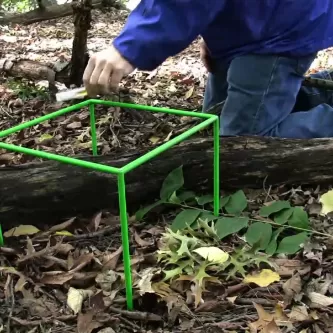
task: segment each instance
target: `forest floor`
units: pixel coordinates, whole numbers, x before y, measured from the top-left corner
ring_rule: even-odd
[[[153,210],[142,219],[138,215],[130,217],[130,229],[134,300],[134,311],[126,311],[119,217],[107,212],[98,212],[92,217],[62,220],[50,230],[39,230],[34,226],[26,225],[5,232],[5,247],[0,248],[0,332],[54,333],[63,331],[84,333],[161,332],[261,332],[265,333],[292,332],[310,333],[333,332],[333,316],[332,215],[323,195],[329,188],[281,187],[274,189],[251,190],[245,189],[224,197],[220,217],[217,221],[206,212],[211,210],[211,197],[196,195],[182,197],[172,209],[166,205]],[[171,58],[153,72],[134,71],[122,84],[130,93],[131,100],[137,103],[188,110],[200,110],[207,74],[199,58],[199,46],[197,41],[179,55]],[[188,127],[186,118],[155,114],[149,116],[129,110],[101,107],[96,110],[100,154],[111,154],[148,149],[168,140],[182,128]],[[0,27],[1,58],[26,58],[43,62],[56,63],[70,60],[73,34],[71,17],[27,26]],[[84,109],[79,113],[63,116],[9,136],[5,141],[61,154],[73,155],[90,153],[89,111]],[[57,110],[69,104],[51,101],[42,81],[38,84],[1,76],[0,81],[0,130]],[[127,15],[114,10],[106,13],[95,10],[93,14],[93,22],[89,37],[88,51],[102,50],[121,30]],[[309,72],[333,68],[333,50],[328,49],[319,53]],[[0,150],[0,167],[25,163],[35,158]],[[173,173],[172,181],[179,197],[186,194],[181,192],[181,175]],[[191,229],[180,230],[185,216],[191,221]],[[166,184],[164,190],[170,200],[174,193],[169,193]],[[171,223],[179,232],[167,230]],[[211,251],[206,258],[202,253],[203,249]]]

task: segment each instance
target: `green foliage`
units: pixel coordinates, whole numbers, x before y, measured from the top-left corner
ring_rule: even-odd
[[[160,192],[160,196],[161,200],[168,201],[172,195],[176,196],[176,191],[180,189],[184,184],[183,172],[182,171],[182,165],[174,170],[168,175],[164,181]]]
[[[263,206],[260,210],[260,215],[264,217],[268,217],[275,213],[277,213],[287,208],[289,208],[291,207],[289,202],[287,201],[276,201],[267,206]]]
[[[261,255],[270,256],[278,253],[293,254],[300,250],[302,245],[308,236],[309,222],[307,213],[300,207],[292,207],[288,201],[276,201],[261,208],[259,214],[267,220],[265,221],[259,221],[248,217],[244,212],[247,207],[247,199],[242,189],[232,194],[221,198],[220,203],[220,216],[216,216],[209,210],[202,209],[206,206],[211,206],[213,199],[213,195],[208,195],[198,196],[194,193],[189,191],[182,191],[184,180],[182,166],[171,172],[164,181],[160,194],[160,200],[149,206],[141,209],[137,212],[136,216],[138,220],[143,218],[150,210],[162,204],[170,204],[183,207],[182,211],[177,214],[171,226],[171,231],[175,233],[184,231],[197,239],[207,239],[208,236],[218,242],[227,237],[236,234],[240,234],[249,246],[253,254],[261,253]],[[196,208],[187,204],[198,204],[201,208]],[[233,267],[237,267],[238,272],[240,268],[236,262]],[[184,248],[188,253],[191,253],[191,249]],[[301,234],[297,229],[301,229]]]
[[[235,217],[237,218],[229,217],[223,217],[216,220],[215,226],[218,238],[221,240],[230,235],[236,234],[238,232],[247,227],[249,223],[249,219],[246,217]]]
[[[7,82],[7,86],[20,98],[24,101],[31,98],[35,98],[37,97],[46,100],[50,98],[48,90],[44,87],[40,87],[31,82],[30,82],[23,80],[9,79]]]
[[[293,254],[299,250],[299,247],[303,245],[308,238],[309,237],[307,232],[303,232],[292,236],[288,236],[282,239],[276,251],[276,253],[285,254]]]
[[[218,279],[213,275],[222,272],[227,275],[227,279],[238,275],[245,276],[245,271],[249,266],[259,266],[262,262],[270,265],[269,256],[254,252],[251,248],[246,245],[241,246],[232,253],[229,254],[218,247],[220,237],[214,223],[210,223],[199,218],[196,227],[191,227],[187,226],[176,231],[169,229],[162,235],[161,241],[161,245],[157,253],[157,258],[162,267],[164,275],[163,281],[171,281],[175,279],[182,280],[189,280],[195,284],[195,302],[197,306],[201,299],[201,295],[206,282],[218,282]]]
[[[192,226],[197,219],[201,213],[201,211],[196,209],[187,209],[182,211],[177,215],[172,224],[170,228],[174,231],[185,229],[184,228]]]
[[[231,195],[226,197],[225,202],[225,203],[222,208],[226,211],[226,213],[234,215],[238,215],[240,214],[246,209],[247,205],[247,199],[243,191],[241,190],[238,191]]]
[[[11,12],[20,13],[28,11],[34,9],[36,5],[36,1],[32,0],[19,0],[21,1],[15,0],[3,0],[2,2],[2,6],[6,11]]]

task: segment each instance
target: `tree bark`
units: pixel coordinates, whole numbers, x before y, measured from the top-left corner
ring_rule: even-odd
[[[49,6],[42,10],[38,8],[28,12],[20,14],[9,15],[4,17],[0,19],[0,25],[17,24],[28,25],[30,24],[47,20],[55,19],[71,15],[73,14],[73,9],[71,3],[65,3],[67,4]],[[126,7],[116,0],[109,0],[110,7],[121,9],[126,9]],[[103,5],[103,0],[92,0],[92,8],[101,8]]]
[[[72,216],[92,214],[101,209],[111,209],[118,213],[117,180],[114,175],[102,173],[83,168],[48,161],[44,162],[11,167],[0,168],[0,221],[5,229],[15,224],[32,222],[36,225],[55,222]],[[333,139],[292,140],[288,139],[249,137],[227,137],[221,139],[220,159],[221,165],[220,175],[222,188],[233,190],[241,188],[260,188],[283,184],[327,184],[333,181]],[[199,138],[186,141],[144,164],[126,175],[127,191],[127,204],[129,211],[133,213],[140,205],[151,203],[158,198],[160,188],[167,174],[177,167],[183,165],[186,189],[202,192],[212,191],[213,177],[213,153],[212,138]],[[117,167],[122,166],[142,155],[141,153],[118,156],[85,157],[85,159]]]
[[[71,63],[70,82],[77,86],[81,86],[83,74],[86,66],[86,60],[88,56],[87,48],[87,44],[88,32],[91,26],[91,0],[77,0],[72,3],[74,15],[74,37],[73,41]]]

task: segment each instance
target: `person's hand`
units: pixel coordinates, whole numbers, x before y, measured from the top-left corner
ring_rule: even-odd
[[[204,40],[201,40],[200,51],[200,58],[206,68],[208,72],[212,72],[212,62],[210,53]]]
[[[109,48],[94,54],[91,56],[84,73],[83,78],[83,82],[89,96],[95,96],[99,94],[109,94],[113,90],[117,89],[121,80],[135,69],[118,51],[113,45]]]

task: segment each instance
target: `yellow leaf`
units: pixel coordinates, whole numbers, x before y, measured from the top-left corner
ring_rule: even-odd
[[[244,278],[243,282],[246,283],[254,283],[261,287],[266,287],[270,285],[271,283],[275,282],[280,281],[280,277],[279,274],[268,269],[263,269],[259,274],[249,275]]]
[[[59,231],[55,232],[55,235],[64,236],[73,236],[73,234],[65,230],[61,231]]]
[[[82,307],[83,301],[87,298],[93,296],[93,291],[91,290],[81,290],[70,287],[68,293],[67,300],[67,304],[73,311],[76,314],[80,312]]]
[[[209,262],[218,264],[222,264],[226,262],[229,258],[229,254],[216,247],[203,247],[193,250],[193,252],[195,252],[205,259]]]
[[[153,136],[149,138],[149,141],[154,144],[157,144],[155,143],[159,142],[160,138],[156,136]]]
[[[321,214],[325,215],[333,211],[333,190],[330,190],[321,196],[320,200],[319,200],[322,205]]]
[[[20,226],[13,228],[4,233],[3,234],[4,237],[12,237],[16,236],[30,235],[38,233],[40,230],[37,228],[31,225],[20,225]]]
[[[48,140],[53,138],[53,136],[49,134],[45,134],[41,135],[41,137],[39,138],[39,142],[44,142],[42,141]]]

